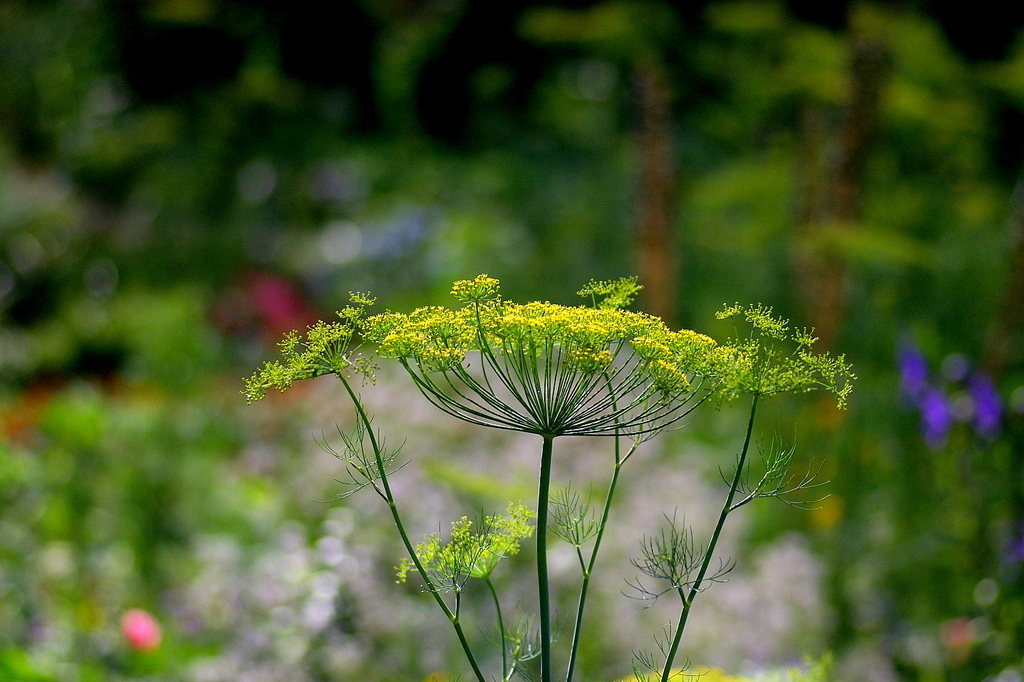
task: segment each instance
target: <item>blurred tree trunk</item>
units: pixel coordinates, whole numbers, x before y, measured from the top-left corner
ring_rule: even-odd
[[[1018,179],[1010,204],[1010,214],[1007,222],[1009,266],[1003,290],[1003,299],[990,328],[980,363],[982,367],[998,384],[1008,371],[1020,367],[1024,360],[1024,171]],[[1004,555],[1007,542],[1017,541],[1024,529],[1020,525],[1024,517],[1024,486],[1020,485],[1024,478],[1024,419],[1010,412],[1003,421],[1004,437],[1009,442],[1007,466],[1003,474],[1010,484],[1008,506],[1005,512],[1009,527],[1004,529],[1003,545],[999,549]],[[1001,601],[1007,605],[1024,602],[1024,581],[1017,580],[1006,588],[1006,595],[1001,595]],[[1019,650],[1024,640],[1024,630],[1019,624],[1011,629],[1010,650]]]
[[[648,56],[637,63],[634,74],[638,96],[641,124],[641,164],[638,197],[638,252],[639,278],[644,287],[645,310],[671,324],[676,318],[677,262],[673,225],[676,184],[672,144],[671,117],[672,90],[664,64],[655,56]]]
[[[877,128],[880,95],[888,69],[888,51],[883,41],[875,37],[853,36],[850,42],[850,90],[838,133],[830,133],[827,113],[818,105],[808,104],[804,111],[802,139],[804,149],[801,173],[803,184],[798,219],[800,233],[795,261],[798,289],[810,324],[814,326],[824,351],[832,348],[843,323],[848,275],[845,262],[833,241],[838,231],[855,229],[860,213],[865,163]]]
[[[996,380],[1004,374],[1009,365],[1020,358],[1021,337],[1024,324],[1024,172],[1019,178],[1012,197],[1010,214],[1007,224],[1009,235],[1009,268],[1001,306],[989,332],[981,363],[984,369]]]
[[[671,119],[673,89],[666,63],[667,48],[681,40],[677,15],[670,3],[609,0],[584,9],[538,8],[525,13],[522,25],[525,34],[542,43],[582,46],[628,67],[632,78],[639,123],[639,185],[637,193],[635,264],[643,290],[641,294],[644,309],[671,324],[676,319],[677,263],[673,226],[676,186]]]

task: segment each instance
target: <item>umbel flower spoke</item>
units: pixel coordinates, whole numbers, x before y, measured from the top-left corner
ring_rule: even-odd
[[[423,307],[409,314],[387,313],[366,320],[367,337],[378,344],[378,354],[400,360],[426,398],[440,409],[460,419],[483,426],[555,436],[568,435],[639,435],[656,431],[686,415],[732,362],[732,351],[693,331],[670,331],[658,318],[609,306],[592,308],[540,303],[517,304],[500,299],[498,281],[481,274],[476,280],[456,282],[451,293],[464,304],[461,308]],[[617,305],[628,303],[631,297],[616,291],[605,296]],[[623,280],[618,286],[636,289],[635,280]],[[594,297],[593,286],[580,293]],[[617,283],[602,283],[611,290]]]

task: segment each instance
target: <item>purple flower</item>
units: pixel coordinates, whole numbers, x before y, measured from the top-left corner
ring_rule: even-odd
[[[992,439],[997,435],[1001,421],[1003,408],[1000,397],[991,378],[986,374],[980,371],[972,374],[968,383],[968,387],[974,403],[974,412],[973,425],[977,434],[987,439]]]
[[[919,404],[921,413],[923,434],[926,442],[933,449],[941,448],[944,444],[953,420],[949,405],[944,394],[939,390],[930,386],[925,386]]]
[[[916,404],[920,404],[924,397],[927,387],[928,368],[926,359],[917,347],[909,343],[905,343],[900,346],[897,356],[901,382],[901,392],[908,397]]]

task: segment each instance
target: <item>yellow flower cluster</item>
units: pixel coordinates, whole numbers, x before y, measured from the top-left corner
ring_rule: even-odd
[[[461,302],[466,303],[474,302],[478,303],[497,299],[499,295],[499,281],[482,273],[473,280],[462,280],[455,282],[451,291],[451,295]]]
[[[628,362],[631,356],[638,372],[646,372],[662,392],[671,393],[686,389],[694,375],[707,376],[721,370],[722,350],[708,337],[688,331],[670,331],[657,317],[613,308],[596,308],[565,306],[544,302],[520,304],[496,300],[473,301],[473,305],[454,310],[436,306],[420,308],[409,314],[387,313],[370,318],[366,325],[366,337],[377,343],[380,356],[409,361],[426,372],[446,371],[458,366],[471,351],[510,356],[532,367],[553,369],[552,363],[560,363],[573,372],[598,373],[610,367],[615,361]],[[474,281],[456,282],[452,292],[477,291]]]
[[[453,310],[438,306],[419,308],[408,315],[389,312],[369,318],[365,323],[364,335],[378,345],[378,354],[384,358],[413,359],[428,371],[444,371],[460,364],[475,341],[475,333],[469,309]]]
[[[678,416],[675,405],[684,404],[700,382],[716,383],[718,375],[728,371],[733,354],[705,336],[689,331],[670,331],[659,318],[621,309],[610,303],[628,301],[638,288],[634,281],[595,283],[581,293],[606,296],[597,307],[565,306],[547,302],[515,303],[499,299],[497,279],[484,276],[454,283],[452,293],[467,304],[457,309],[435,306],[421,308],[407,314],[389,312],[368,319],[363,327],[366,338],[377,344],[379,356],[399,360],[410,370],[425,395],[448,412],[477,423],[542,433],[606,433],[621,427],[647,428]],[[469,389],[452,398],[448,389],[460,386]],[[444,380],[431,376],[442,372]]]

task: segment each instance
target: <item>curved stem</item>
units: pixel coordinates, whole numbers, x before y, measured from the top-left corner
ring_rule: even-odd
[[[541,649],[540,653],[541,665],[541,682],[552,682],[551,649],[552,642],[550,618],[550,601],[547,565],[547,531],[553,436],[544,435],[541,462],[537,514],[536,543]]]
[[[502,612],[498,596],[496,590],[489,576],[484,579],[492,596],[497,615],[500,637],[500,644],[502,652],[502,679],[507,678],[509,672],[507,658],[508,654],[507,649],[507,641],[506,632],[503,620]]]
[[[588,587],[591,573],[588,569],[584,574],[581,590],[573,636],[569,665],[566,678],[567,682],[571,681],[575,666],[575,662],[579,646],[579,641]]]
[[[691,607],[704,579],[726,519],[732,508],[732,503],[740,482],[751,438],[755,414],[759,396],[755,394],[752,401],[745,438],[735,473],[728,496],[720,514],[717,524],[707,549],[697,577],[684,600],[675,635],[670,649],[667,655],[664,669],[661,678],[661,682],[668,682],[671,666],[676,655]]]
[[[457,614],[452,612],[424,568],[406,531],[390,487],[383,459],[383,450],[375,435],[370,418],[363,407],[361,402],[349,383],[343,376],[338,375],[354,404],[359,420],[363,423],[373,451],[383,491],[394,521],[406,549],[415,567],[438,605],[451,622],[478,682],[486,682],[468,642]]]

